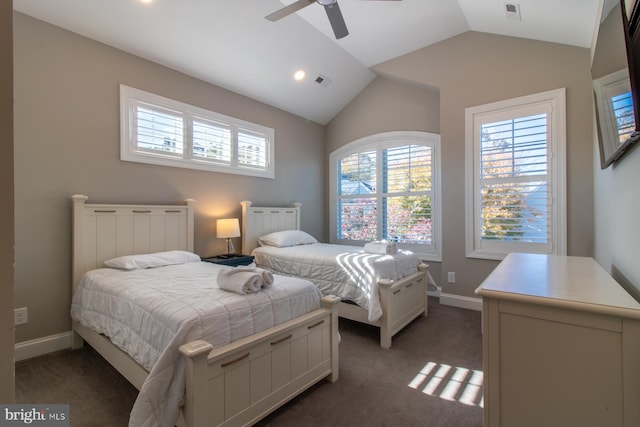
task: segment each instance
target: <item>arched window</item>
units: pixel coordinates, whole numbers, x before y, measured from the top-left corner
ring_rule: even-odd
[[[360,244],[369,241],[384,239],[397,242],[400,248],[409,249],[419,254],[426,260],[441,261],[440,174],[440,136],[430,132],[396,131],[372,135],[352,142],[330,154],[331,217],[331,243]]]

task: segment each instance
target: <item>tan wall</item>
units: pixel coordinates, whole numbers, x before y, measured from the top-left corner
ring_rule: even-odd
[[[324,127],[293,115],[26,16],[16,13],[14,33],[15,45],[15,117],[16,307],[28,306],[29,323],[16,329],[16,342],[48,336],[69,330],[70,279],[70,194],[79,193],[89,195],[89,202],[178,203],[187,198],[196,198],[195,250],[199,255],[210,256],[224,251],[224,241],[215,237],[214,218],[240,216],[240,200],[251,200],[257,206],[269,203],[286,206],[295,201],[302,203],[302,228],[320,239],[325,239],[325,194]],[[267,179],[125,162],[119,160],[119,87],[120,83],[231,116],[274,128],[276,140],[276,179]]]
[[[373,70],[387,77],[420,85],[438,88],[440,93],[440,126],[442,146],[443,252],[443,264],[431,263],[434,276],[446,278],[446,272],[456,272],[456,284],[449,284],[442,280],[437,281],[443,288],[443,292],[463,296],[474,296],[474,290],[497,264],[493,261],[465,258],[465,108],[563,87],[567,87],[567,157],[568,255],[593,256],[593,121],[592,117],[593,101],[590,73],[590,50],[562,45],[475,32],[468,32],[376,66]],[[342,118],[352,116],[351,105],[329,123],[327,131],[327,148],[333,150],[360,136],[379,131],[380,110],[387,101],[383,96],[369,96],[367,88],[357,99],[367,99],[367,103],[358,103],[361,120],[353,122],[352,127],[345,126]],[[411,126],[405,120],[406,109],[390,110],[385,122],[387,127]]]
[[[0,402],[7,403],[14,401],[14,328],[13,324],[14,274],[13,270],[14,252],[14,214],[13,181],[13,74],[13,1],[2,1],[0,5]]]
[[[381,76],[375,79],[332,120],[327,128],[326,140],[327,156],[338,148],[350,142],[369,135],[385,132],[400,130],[422,131],[440,133],[440,95],[438,89],[405,81],[394,80]]]

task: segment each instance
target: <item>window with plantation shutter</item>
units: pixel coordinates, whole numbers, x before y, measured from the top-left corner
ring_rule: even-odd
[[[422,132],[390,132],[367,137],[344,146],[330,155],[331,171],[331,226],[333,230],[331,241],[335,243],[355,244],[384,239],[398,243],[401,248],[409,249],[422,255],[426,259],[441,260],[440,227],[441,229],[439,190],[439,135]]]
[[[137,106],[136,113],[138,126],[137,127],[137,134],[138,148],[142,151],[153,152],[165,155],[174,156],[180,156],[183,149],[183,117],[178,113],[141,103]]]
[[[554,253],[563,254],[565,250],[564,175],[564,91],[560,90],[467,109],[467,252],[470,257],[500,259],[509,252]]]
[[[220,172],[274,178],[274,130],[269,128],[230,117],[122,85],[120,89],[121,107],[121,160]]]
[[[194,118],[192,127],[193,143],[193,157],[205,161],[219,162],[222,164],[231,164],[232,152],[231,136],[232,134],[230,126],[225,124],[208,121],[204,119],[198,120]]]
[[[238,163],[247,167],[260,168],[265,168],[267,164],[267,154],[265,149],[266,145],[266,140],[263,134],[241,129],[238,132]]]

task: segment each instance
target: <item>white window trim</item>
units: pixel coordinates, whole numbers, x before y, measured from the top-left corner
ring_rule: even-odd
[[[120,85],[120,156],[121,160],[135,162],[175,167],[269,178],[275,178],[275,167],[274,156],[275,152],[274,129],[228,116],[123,85]],[[137,149],[135,135],[135,105],[140,102],[147,103],[162,108],[179,112],[185,116],[185,146],[183,156],[179,157],[144,151]],[[230,126],[232,130],[233,155],[231,164],[221,164],[207,161],[203,161],[193,158],[191,151],[191,136],[187,134],[191,125],[193,118],[223,123]],[[267,140],[266,160],[267,168],[258,168],[237,164],[237,129],[256,132],[265,136]]]
[[[330,154],[330,243],[337,243],[335,232],[337,225],[336,211],[337,199],[337,160],[366,149],[377,149],[390,146],[400,140],[404,143],[413,143],[421,145],[428,144],[432,147],[433,153],[432,182],[433,193],[432,206],[432,232],[433,252],[417,253],[422,260],[442,262],[442,235],[440,167],[441,158],[440,143],[440,134],[417,131],[393,131],[367,136],[354,141],[336,150]],[[345,243],[361,243],[356,241],[339,240]],[[380,176],[380,170],[377,175]],[[378,168],[382,167],[378,164]]]
[[[477,217],[480,210],[479,181],[479,138],[476,131],[477,121],[481,116],[542,103],[550,105],[552,112],[550,121],[551,131],[551,170],[549,171],[553,205],[551,217],[552,227],[551,254],[566,255],[566,122],[565,87],[545,92],[468,108],[465,110],[466,168],[466,186],[465,190],[466,204],[466,256],[470,258],[501,260],[507,255],[507,251],[492,251],[479,247],[476,243],[479,233]],[[534,249],[534,244],[509,242],[505,244],[510,252],[541,252]]]

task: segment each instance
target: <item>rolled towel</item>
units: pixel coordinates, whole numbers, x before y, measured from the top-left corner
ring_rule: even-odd
[[[374,241],[364,244],[364,251],[368,253],[393,255],[397,254],[398,250],[397,244],[395,242],[391,242],[384,240],[380,241]]]
[[[217,280],[218,286],[222,289],[242,294],[253,293],[260,291],[264,283],[262,275],[254,270],[244,269],[221,269],[218,273]]]
[[[274,280],[273,274],[269,271],[265,269],[260,268],[256,268],[255,270],[257,274],[258,273],[262,275],[263,283],[263,287],[268,287],[272,285]]]

